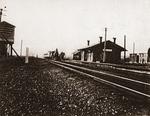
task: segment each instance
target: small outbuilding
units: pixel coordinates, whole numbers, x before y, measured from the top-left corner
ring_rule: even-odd
[[[147,64],[148,60],[148,54],[146,53],[139,53],[139,63],[142,64]]]
[[[130,57],[130,63],[139,63],[139,55],[136,53],[131,53],[129,59]]]
[[[102,41],[102,36],[100,39],[100,43],[90,46],[89,45],[89,40],[88,43],[88,47],[82,48],[83,49],[78,49],[78,51],[79,57],[81,61],[95,62],[99,62],[114,63],[120,63],[121,61],[121,53],[122,51],[126,51],[126,49],[122,47],[117,44],[116,43],[116,38],[114,38],[114,42],[113,42],[109,40],[108,39],[105,44],[105,40],[103,43]],[[77,55],[76,53],[75,56],[72,57],[77,57]],[[105,48],[104,50],[104,43],[106,47]],[[104,59],[105,56],[105,61]]]

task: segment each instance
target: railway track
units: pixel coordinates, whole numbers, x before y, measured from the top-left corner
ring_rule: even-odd
[[[110,65],[111,64],[107,65],[109,64],[92,63],[86,62],[81,62],[77,61],[79,62],[69,61],[64,61],[67,63],[79,66],[89,67],[87,68],[94,69],[99,71],[103,71],[107,73],[111,73],[119,76],[124,76],[122,77],[131,79],[135,80],[140,81],[147,83],[150,83],[150,72],[146,71],[139,70],[124,68],[118,68],[118,65],[114,66],[114,64]]]
[[[48,61],[51,63],[58,66],[63,68],[80,74],[83,75],[87,76],[97,81],[113,87],[118,89],[124,92],[125,93],[129,94],[129,93],[133,95],[142,99],[142,101],[148,101],[149,103],[150,99],[150,83],[149,83],[142,81],[137,80],[124,77],[125,76],[118,75],[111,73],[103,71],[101,71],[85,67],[86,66],[78,66],[74,64],[70,64],[65,62],[53,61]]]

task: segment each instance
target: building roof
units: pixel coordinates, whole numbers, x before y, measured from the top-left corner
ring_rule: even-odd
[[[81,52],[78,50],[72,53],[75,54],[77,54]]]
[[[127,50],[119,45],[114,43],[115,42],[112,42],[109,40],[106,41],[106,47],[107,45],[107,44],[111,44],[112,46],[117,48],[121,50],[122,51],[127,51]],[[104,42],[103,42],[96,44],[86,47],[79,49],[77,50],[83,50],[92,49],[98,46],[104,46]]]
[[[2,25],[14,28],[15,26],[5,21],[1,21],[3,22],[0,22],[0,25]]]

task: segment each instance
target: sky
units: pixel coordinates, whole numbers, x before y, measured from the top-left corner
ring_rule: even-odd
[[[113,41],[113,37],[117,37],[116,43],[122,46],[124,45],[124,35],[126,35],[127,46],[128,54],[133,52],[133,43],[135,43],[135,52],[139,53],[144,52],[145,54],[150,46],[150,0],[0,0],[0,8],[4,8],[6,6],[5,10],[4,10],[2,19],[16,26],[15,31],[15,40],[14,47],[20,55],[21,41],[23,39],[23,55],[25,55],[25,51],[26,47],[29,47],[30,55],[37,55],[42,57],[44,53],[46,53],[57,48],[59,52],[64,51],[67,56],[71,56],[73,52],[78,49],[87,46],[87,40],[90,40],[90,46],[99,42],[99,36],[103,36],[104,41],[104,29],[107,28],[107,40]]]

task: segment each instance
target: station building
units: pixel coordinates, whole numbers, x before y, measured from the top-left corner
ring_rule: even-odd
[[[121,52],[126,51],[126,49],[122,47],[117,44],[116,43],[116,38],[112,38],[115,40],[113,42],[109,40],[107,41],[106,42],[106,46],[104,50],[104,46],[105,41],[102,42],[102,37],[100,37],[100,43],[90,46],[89,45],[89,40],[88,42],[88,46],[84,48],[78,49],[78,52],[74,53],[73,56],[74,60],[78,60],[90,62],[104,62],[104,52],[105,50],[105,62],[108,63],[120,63],[121,61]]]

